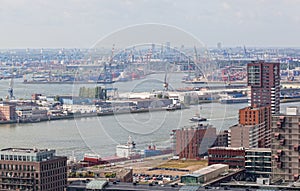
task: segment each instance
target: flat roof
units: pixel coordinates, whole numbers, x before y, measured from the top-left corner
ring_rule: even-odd
[[[247,148],[245,149],[246,153],[247,151],[256,152],[271,152],[271,148]]]
[[[86,184],[86,189],[103,189],[108,183],[108,181],[104,180],[94,180],[90,181],[90,182]]]
[[[218,150],[245,150],[245,148],[243,147],[213,147],[209,149]]]
[[[22,154],[31,153],[39,153],[48,152],[50,151],[55,152],[55,150],[45,149],[29,148],[4,148],[6,149],[1,149],[0,152],[5,152],[18,153]]]
[[[192,174],[198,174],[202,175],[207,174],[213,172],[218,169],[224,168],[225,167],[229,167],[229,165],[225,164],[214,164],[206,167],[193,172]]]

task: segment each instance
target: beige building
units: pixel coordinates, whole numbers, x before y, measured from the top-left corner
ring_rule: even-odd
[[[286,181],[295,181],[299,179],[300,169],[300,112],[299,108],[295,107],[288,107],[285,114],[279,114],[272,117],[271,139],[272,161],[272,178],[276,180],[278,179],[282,179]]]
[[[12,105],[7,105],[1,104],[0,107],[0,120],[3,121],[16,120],[16,107]]]
[[[231,127],[230,127],[229,131],[228,142],[228,146],[231,147],[238,147],[253,148],[257,148],[260,146],[259,141],[265,134],[265,126],[263,122],[262,124],[254,125],[244,125],[238,124]]]

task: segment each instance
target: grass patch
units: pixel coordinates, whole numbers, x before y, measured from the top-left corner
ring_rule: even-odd
[[[202,166],[204,167],[208,165],[208,161],[206,160],[170,160],[165,163],[158,166],[156,167],[161,168],[177,168],[181,169],[190,167],[191,166],[196,166],[200,167]]]

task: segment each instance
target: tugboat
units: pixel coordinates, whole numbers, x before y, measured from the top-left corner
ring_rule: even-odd
[[[176,104],[171,104],[167,106],[166,109],[168,111],[175,111],[177,108]]]
[[[207,121],[207,119],[205,118],[199,116],[201,115],[198,114],[194,115],[191,119],[190,117],[190,121],[195,122]]]

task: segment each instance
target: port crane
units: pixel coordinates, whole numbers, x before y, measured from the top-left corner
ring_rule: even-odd
[[[164,79],[164,81],[163,88],[164,86],[164,91],[168,91],[168,85],[169,85],[167,81],[167,65],[166,67]]]
[[[6,97],[10,100],[15,99],[14,92],[13,94],[13,90],[14,80],[12,75],[9,83],[8,96]]]

